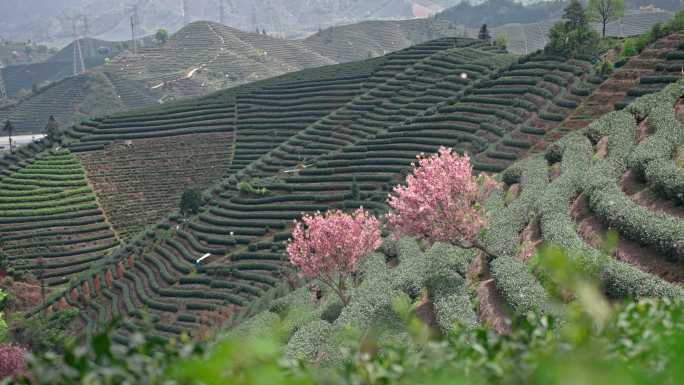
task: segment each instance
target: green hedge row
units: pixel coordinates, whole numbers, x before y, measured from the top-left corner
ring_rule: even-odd
[[[47,201],[31,202],[0,203],[0,216],[5,216],[5,213],[14,212],[24,210],[29,210],[32,212],[44,213],[49,209],[58,209],[67,206],[77,205],[95,201],[95,195],[88,195],[78,195],[74,197],[69,197],[56,200]],[[27,215],[19,215],[22,216],[29,216]]]
[[[666,60],[684,60],[684,51],[680,50],[681,51],[672,51],[667,53],[666,56]]]
[[[154,247],[154,251],[168,261],[174,269],[182,274],[189,274],[192,272],[192,268],[184,261],[180,259],[172,253],[163,248],[159,246]]]
[[[660,193],[667,197],[675,200],[680,203],[684,203],[684,170],[671,159],[655,159],[647,164],[644,170],[644,175],[647,181]]]
[[[682,194],[684,190],[684,176],[681,168],[674,164],[672,157],[677,148],[684,143],[684,129],[676,115],[673,107],[672,98],[667,97],[663,98],[656,98],[654,103],[662,99],[662,105],[651,107],[647,124],[656,132],[640,143],[628,160],[628,164],[637,174],[642,176],[660,192],[670,198],[682,201]],[[679,86],[680,93],[684,94],[684,86]]]
[[[144,290],[144,284],[138,276],[134,274],[129,271],[125,271],[124,276],[128,279],[134,282],[134,288],[139,299],[148,307],[155,310],[166,312],[170,312],[174,313],[178,312],[178,306],[173,304],[168,303],[155,301],[148,298]]]
[[[532,218],[533,210],[539,197],[543,192],[548,180],[548,166],[542,156],[534,156],[517,163],[507,169],[503,176],[504,181],[511,184],[520,182],[521,186],[521,192],[519,198],[509,205],[505,207],[503,191],[499,191],[492,195],[485,206],[488,212],[495,212],[498,214],[493,216],[487,231],[484,235],[483,241],[496,257],[515,257],[519,239],[519,234]]]
[[[678,260],[684,260],[684,222],[677,218],[666,215],[655,213],[635,203],[621,191],[615,179],[607,176],[603,179],[593,179],[590,200],[590,206],[597,215],[611,227],[616,229],[625,237],[641,243],[654,246],[660,252]],[[596,177],[595,172],[591,177]]]
[[[589,272],[596,274],[601,280],[607,292],[614,298],[639,297],[679,297],[684,295],[683,290],[656,277],[640,271],[628,264],[603,256],[596,250],[587,244],[577,235],[574,222],[568,213],[568,202],[576,196],[591,164],[592,148],[588,140],[583,143],[576,135],[574,140],[566,145],[563,152],[563,167],[566,171],[557,179],[549,185],[541,200],[541,229],[545,240],[571,251],[571,256]]]
[[[678,81],[682,76],[670,75],[652,75],[650,76],[644,76],[640,77],[640,84],[653,84],[672,83]]]
[[[532,273],[528,269],[525,263],[515,258],[505,256],[493,259],[490,263],[490,269],[492,277],[495,280],[497,289],[502,296],[506,301],[514,310],[518,314],[524,315],[531,311],[538,312],[544,314],[560,314],[559,310],[553,307],[553,301],[549,294]]]
[[[557,122],[562,122],[565,118],[565,116],[560,114],[545,111],[539,113],[539,117],[542,119]]]

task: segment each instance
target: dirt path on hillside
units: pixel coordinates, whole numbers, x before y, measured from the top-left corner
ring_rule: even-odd
[[[489,264],[486,256],[482,253],[479,253],[470,266],[466,277],[467,285],[471,288],[475,287],[476,296],[479,302],[477,312],[478,319],[481,324],[490,327],[497,332],[501,334],[510,334],[512,331],[512,322],[506,311],[508,306],[497,290],[495,281],[491,277],[489,270]]]

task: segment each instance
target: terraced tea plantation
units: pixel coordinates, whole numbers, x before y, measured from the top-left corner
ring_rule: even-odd
[[[81,135],[70,146],[84,162],[106,207],[109,192],[100,187],[114,180],[114,175],[130,175],[132,170],[113,170],[101,156],[110,152],[124,154],[136,152],[137,136],[152,136],[154,141],[181,141],[188,136],[177,136],[173,124],[162,121],[146,126],[142,122],[164,118],[189,119],[183,125],[199,132],[213,127],[207,119],[233,121],[228,111],[238,110],[235,138],[235,160],[230,170],[218,169],[241,175],[241,166],[265,154],[284,141],[296,143],[297,137],[319,129],[323,121],[339,121],[340,126],[349,126],[348,133],[339,139],[356,141],[362,132],[356,125],[364,124],[369,134],[373,128],[371,111],[357,123],[339,108],[349,111],[379,103],[388,89],[401,91],[402,97],[377,105],[389,109],[374,117],[380,127],[395,123],[397,118],[392,111],[413,117],[438,99],[445,100],[456,95],[475,79],[482,77],[511,62],[513,58],[492,47],[483,47],[477,41],[444,39],[412,48],[369,63],[372,71],[349,76],[342,67],[333,71],[336,76],[315,81],[303,79],[264,85],[262,91],[216,97],[216,112],[207,114],[208,103],[202,111],[180,103],[176,112],[165,111],[154,115],[153,110],[94,122],[87,134],[80,125],[69,135]],[[159,319],[157,330],[161,335],[173,335],[185,330],[199,331],[213,320],[225,318],[231,311],[231,306],[243,306],[275,284],[282,268],[281,240],[273,241],[273,235],[284,230],[295,213],[276,209],[271,218],[260,210],[249,213],[231,210],[236,203],[226,197],[234,195],[236,184],[228,180],[225,192],[219,187],[209,209],[188,224],[181,224],[178,217],[173,216],[154,231],[148,231],[131,240],[130,248],[123,248],[105,264],[91,269],[91,273],[72,286],[74,290],[64,299],[76,307],[96,282],[105,282],[107,275],[124,277],[110,286],[111,293],[88,303],[91,310],[82,313],[84,325],[96,325],[99,317],[132,316],[129,329],[142,320],[140,309],[146,308]],[[121,212],[108,212],[116,226],[130,220],[133,212],[144,216],[145,205],[140,203],[135,210],[136,192],[127,193],[127,220]],[[206,266],[196,266],[194,261],[207,252],[215,259],[228,251],[236,251],[231,260]],[[326,193],[339,188],[326,183],[319,188],[321,198],[335,201],[345,195]],[[342,142],[325,143],[311,140],[319,150],[336,148]],[[315,208],[308,202],[301,202],[306,211]],[[339,184],[348,191],[351,179]],[[266,113],[256,114],[249,111],[264,109]],[[122,180],[117,194],[125,190]],[[465,71],[471,79],[460,78]],[[135,156],[129,164],[140,163]],[[144,182],[159,186],[148,178]],[[387,180],[386,176],[378,176],[377,180]],[[181,177],[173,179],[183,185]],[[131,330],[122,330],[122,337]]]
[[[151,139],[137,139],[125,144],[115,144],[102,151],[94,151],[77,154],[81,163],[87,171],[88,179],[93,185],[114,228],[121,237],[126,237],[143,229],[146,225],[156,222],[177,209],[183,191],[189,186],[201,190],[212,185],[215,181],[221,179],[230,165],[233,154],[233,133],[220,133],[194,134]]]
[[[525,264],[534,245],[558,239],[543,221],[568,217],[572,227],[588,218],[620,230],[624,240],[641,242],[654,256],[678,256],[682,219],[650,219],[649,225],[664,230],[652,240],[634,239],[646,229],[608,220],[600,203],[591,203],[609,185],[588,185],[600,182],[615,142],[640,137],[645,144],[665,130],[647,127],[665,115],[665,110],[652,117],[638,103],[654,103],[672,109],[681,95],[679,84],[640,100],[626,110],[611,114],[553,146],[544,154],[536,153],[552,136],[566,133],[560,126],[609,80],[590,75],[592,63],[539,53],[517,58],[496,46],[469,39],[445,38],[425,43],[375,59],[299,72],[227,90],[202,98],[88,120],[67,130],[60,141],[81,164],[113,229],[127,241],[106,256],[97,258],[59,294],[52,296],[45,305],[53,310],[73,307],[80,310],[77,323],[88,335],[117,317],[124,320],[115,337],[122,343],[151,318],[155,335],[172,338],[186,331],[197,338],[276,288],[291,271],[284,257],[284,243],[290,236],[292,220],[314,211],[363,207],[381,215],[387,210],[387,192],[403,181],[418,153],[434,153],[442,145],[470,154],[477,172],[500,173],[507,186],[490,198],[491,229],[486,240],[492,258],[481,258],[457,248],[422,250],[412,240],[384,249],[382,260],[421,258],[433,254],[458,255],[460,277],[475,259],[480,269],[471,285],[480,299],[470,298],[464,282],[443,293],[443,306],[460,309],[456,314],[444,313],[443,328],[461,314],[472,323],[487,323],[504,332],[510,315],[533,309],[556,311],[534,271]],[[679,288],[659,265],[650,267],[619,261],[603,266],[590,256],[586,266],[597,266],[608,292],[615,297],[679,294]],[[46,141],[23,148],[0,163],[8,181],[53,144]],[[203,206],[198,215],[185,219],[175,209],[185,186],[204,188]],[[668,162],[668,175],[649,176],[645,171],[628,180],[674,180],[672,152],[656,144],[657,151],[644,151]],[[639,130],[608,141],[608,155],[599,151],[614,131],[594,132],[600,127],[624,126],[631,115]],[[649,65],[664,63],[679,36],[655,43],[668,46],[655,55],[649,49],[629,63],[653,57]],[[657,186],[670,195],[645,203],[645,210],[660,207],[677,216],[677,207],[660,202],[678,197],[678,186]],[[564,164],[580,156],[564,148],[576,140],[589,145],[578,167]],[[646,182],[632,182],[627,199],[644,203]],[[595,226],[596,234],[575,237],[592,249],[605,230]],[[630,164],[637,142],[621,155],[611,167]],[[571,183],[573,196],[548,195],[559,185],[565,188]],[[396,277],[397,285],[381,290],[389,296],[405,285],[404,278]],[[378,268],[393,277],[392,264]],[[678,146],[679,137],[672,137],[668,148]],[[588,203],[584,212],[579,209],[584,196]],[[571,201],[577,201],[573,211],[564,206]],[[554,211],[562,202],[564,217]],[[549,222],[552,229],[567,229]],[[43,310],[38,306],[28,316]]]
[[[536,155],[518,163],[504,172],[505,189],[490,199],[489,208],[495,214],[487,239],[496,256],[490,263],[490,272],[498,292],[516,313],[523,313],[531,309],[548,309],[548,298],[533,273],[525,264],[535,246],[543,242],[549,242],[572,251],[571,257],[601,280],[604,289],[611,298],[682,297],[681,255],[684,250],[684,218],[676,191],[681,192],[682,167],[674,164],[673,155],[684,142],[681,116],[677,116],[675,107],[684,95],[684,82],[666,87],[662,92],[638,99],[623,111],[609,113],[584,129],[569,135],[547,149],[545,154]],[[609,259],[605,258],[601,251],[609,230],[615,231],[618,237]]]
[[[681,108],[684,95],[684,80],[660,92],[637,100],[624,111],[610,113],[549,147],[545,154],[536,154],[515,163],[502,174],[503,188],[495,191],[486,204],[490,217],[490,225],[482,240],[490,255],[485,257],[474,250],[441,243],[424,248],[414,238],[386,239],[381,249],[362,260],[360,271],[361,282],[351,289],[351,302],[343,306],[333,294],[311,302],[309,288],[273,291],[268,299],[255,304],[231,333],[238,335],[263,333],[263,328],[278,320],[286,339],[285,355],[313,361],[335,362],[339,357],[337,333],[350,326],[365,331],[377,322],[383,322],[377,338],[401,342],[411,337],[393,302],[404,295],[417,301],[417,316],[440,332],[462,331],[483,323],[504,334],[512,332],[511,318],[533,312],[559,316],[565,304],[557,300],[533,250],[544,241],[567,248],[570,262],[600,281],[602,290],[612,299],[655,297],[683,298],[681,260],[684,250],[684,215],[681,204],[683,166],[676,165],[672,155],[684,142]],[[615,248],[604,248],[609,228],[617,232]],[[295,307],[302,312],[287,312]]]
[[[477,36],[477,32],[438,18],[429,19],[370,21],[325,29],[303,40],[285,40],[258,33],[245,32],[211,22],[193,22],[176,33],[164,44],[147,44],[136,53],[120,52],[120,44],[90,39],[80,39],[89,72],[78,81],[62,80],[71,75],[72,46],[66,47],[47,62],[4,68],[3,73],[10,96],[16,96],[21,89],[29,90],[50,81],[58,84],[0,112],[0,119],[11,118],[19,130],[29,133],[39,133],[45,126],[45,118],[53,114],[63,126],[69,126],[87,116],[101,116],[128,109],[155,105],[208,94],[215,91],[304,69],[377,57],[441,37]],[[528,54],[544,47],[547,42],[547,34],[554,21],[546,20],[539,23],[508,25],[493,29],[494,35],[506,36],[508,51],[518,54]],[[608,27],[609,35],[622,37],[645,32],[654,24],[672,17],[668,11],[640,12],[629,12],[618,22],[611,22]],[[106,61],[99,48],[108,49],[111,60]]]
[[[684,34],[673,34],[662,38],[644,49],[641,53],[631,58],[618,68],[612,76],[596,87],[581,105],[562,123],[560,132],[551,133],[550,137],[559,137],[568,131],[586,127],[590,123],[604,114],[617,109],[622,109],[637,97],[658,91],[679,78],[674,71],[683,63],[674,61],[678,48],[684,44]],[[604,79],[592,78],[589,82],[598,83]],[[572,92],[586,92],[587,90],[579,89]],[[671,72],[665,72],[668,67]]]
[[[94,263],[104,258],[119,242],[106,219],[93,191],[77,158],[67,151],[50,151],[24,164],[8,175],[0,178],[0,238],[3,252],[8,255],[11,266],[16,270],[29,272],[44,279],[49,286],[67,283],[70,278],[87,269]]]
[[[224,318],[277,284],[284,268],[282,242],[288,238],[291,220],[311,211],[362,206],[384,212],[387,190],[401,179],[418,152],[433,152],[441,143],[481,154],[480,170],[501,170],[539,139],[544,130],[557,124],[571,109],[570,101],[581,102],[581,96],[566,94],[567,85],[580,86],[588,63],[563,61],[537,54],[518,61],[492,46],[484,47],[473,41],[443,39],[389,55],[365,82],[344,76],[334,83],[339,90],[327,98],[352,99],[336,109],[320,104],[322,92],[331,92],[329,86],[319,87],[309,82],[296,82],[283,87],[266,86],[261,97],[237,95],[238,117],[235,156],[239,156],[242,143],[260,143],[248,148],[247,168],[235,163],[225,182],[210,190],[208,204],[200,215],[184,223],[175,215],[161,222],[156,230],[141,234],[104,264],[79,280],[64,300],[77,307],[94,283],[118,274],[108,293],[89,303],[80,316],[89,331],[102,321],[101,317],[128,315],[131,320],[119,332],[122,339],[142,321],[143,308],[153,316],[157,333],[170,337],[184,330],[200,334],[204,326]],[[289,131],[279,118],[269,127],[268,114],[240,119],[242,101],[273,107],[278,117],[278,92],[312,94],[313,108],[331,111],[315,122],[297,121]],[[196,260],[206,254],[210,256],[197,266]],[[88,150],[75,142],[73,150]],[[303,111],[311,108],[302,97]],[[360,92],[348,92],[362,83]],[[93,142],[84,135],[79,143]],[[448,113],[449,107],[462,114]],[[281,138],[275,130],[285,130]],[[507,154],[496,158],[497,151]]]

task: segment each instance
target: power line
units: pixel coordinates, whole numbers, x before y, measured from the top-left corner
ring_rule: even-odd
[[[189,6],[188,0],[182,0],[182,4],[183,22],[183,26],[189,25],[191,21],[190,17]]]
[[[76,12],[65,12],[61,18],[62,22],[71,22],[73,43],[73,61],[72,72],[73,76],[84,74],[86,69],[83,52],[81,44],[81,36],[78,29],[78,22],[81,21],[81,22],[85,21],[86,31],[88,31],[87,20],[83,14]]]
[[[138,4],[136,4],[131,7],[130,25],[131,27],[131,37],[133,52],[136,55],[138,51],[137,30],[139,23],[139,19]]]
[[[136,31],[136,26],[134,16],[131,16],[130,19],[131,30],[133,53],[137,55],[137,44]]]
[[[3,78],[2,74],[2,70],[4,67],[1,61],[0,64],[0,100],[7,98],[7,94],[6,89]]]
[[[86,48],[87,52],[87,56],[89,57],[93,56],[93,49],[92,42],[89,38],[90,34],[89,23],[88,17],[86,14],[82,14],[83,30],[83,36],[85,39]]]
[[[79,36],[77,30],[77,20],[81,17],[79,15],[72,18],[73,40],[73,75],[75,76],[80,75],[86,72],[83,54]]]

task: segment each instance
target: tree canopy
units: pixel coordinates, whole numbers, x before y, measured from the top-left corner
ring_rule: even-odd
[[[491,39],[491,36],[489,31],[487,27],[487,24],[483,24],[480,29],[478,35],[478,39],[488,41]]]
[[[590,57],[595,55],[599,39],[598,35],[590,25],[586,16],[584,9],[578,0],[572,0],[565,9],[563,19],[555,24],[551,29],[549,33],[549,43],[545,50],[568,57]]]
[[[180,211],[185,215],[192,214],[196,214],[199,210],[202,204],[202,198],[200,192],[195,189],[186,189],[183,193],[181,198],[180,207]]]
[[[156,32],[155,37],[155,39],[161,44],[165,44],[168,40],[169,34],[167,30],[163,28],[161,28]]]

